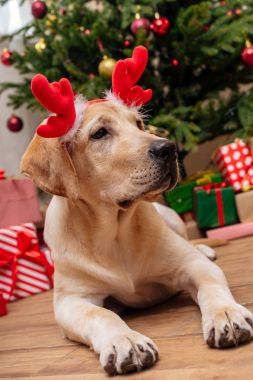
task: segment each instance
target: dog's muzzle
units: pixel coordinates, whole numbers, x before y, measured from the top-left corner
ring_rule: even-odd
[[[150,144],[147,154],[152,161],[152,164],[147,171],[143,170],[134,173],[131,179],[134,185],[141,185],[141,191],[129,199],[124,199],[117,202],[120,207],[124,209],[128,208],[135,200],[145,196],[148,194],[161,192],[167,189],[173,188],[176,184],[178,176],[177,151],[176,146],[174,143],[166,139],[157,139]]]
[[[177,180],[177,172],[178,168],[177,163],[177,151],[175,143],[172,142],[166,139],[160,139],[152,142],[149,148],[148,153],[149,157],[157,164],[160,169],[160,179],[156,184],[158,188],[168,185],[169,187],[173,187]]]

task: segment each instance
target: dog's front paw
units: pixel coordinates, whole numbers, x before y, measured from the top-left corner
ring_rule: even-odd
[[[249,341],[253,338],[253,314],[244,307],[238,304],[233,305],[235,306],[225,308],[217,311],[212,315],[205,316],[202,321],[203,328],[204,332],[204,337],[207,344],[211,347],[224,348],[233,347],[245,343]]]
[[[215,250],[208,246],[204,244],[198,244],[194,246],[196,247],[195,248],[199,249],[197,250],[199,251],[208,258],[212,261],[214,261],[217,257],[216,258],[216,254]]]
[[[105,371],[111,376],[121,374],[137,371],[151,367],[158,359],[158,351],[156,346],[152,340],[134,331],[130,331],[129,333],[117,336],[112,339],[111,343],[102,350],[100,354],[100,362]]]

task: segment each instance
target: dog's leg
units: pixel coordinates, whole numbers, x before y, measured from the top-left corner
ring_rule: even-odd
[[[202,255],[192,252],[189,256],[184,254],[180,260],[181,264],[175,274],[179,288],[190,292],[193,298],[198,304],[201,310],[203,331],[205,340],[210,347],[214,347],[223,348],[235,346],[248,341],[252,339],[253,335],[253,314],[247,309],[236,302],[229,289],[224,275],[222,271],[219,267]]]
[[[183,221],[176,212],[172,209],[161,204],[155,202],[153,205],[157,211],[164,220],[169,227],[179,235],[185,239],[188,240],[187,232],[185,223]],[[215,260],[216,256],[216,254],[214,250],[210,247],[204,244],[196,244],[195,246],[198,250],[199,251],[211,260]]]
[[[187,240],[188,238],[185,224],[178,214],[172,209],[156,202],[154,202],[153,205],[162,218],[171,229],[181,236]]]
[[[214,260],[216,259],[216,255],[215,250],[208,246],[204,244],[196,244],[195,247],[196,248],[203,254],[208,258],[213,261]]]
[[[55,296],[55,314],[56,320],[62,328],[65,334],[69,339],[81,342],[93,348],[100,356],[100,362],[105,371],[110,375],[122,374],[139,370],[151,367],[158,359],[158,351],[156,346],[152,340],[145,336],[129,328],[125,322],[115,313],[102,307],[103,301],[94,299],[94,300],[77,296]]]

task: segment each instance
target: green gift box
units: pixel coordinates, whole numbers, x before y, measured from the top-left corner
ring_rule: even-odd
[[[235,201],[235,195],[233,187],[225,187],[224,183],[221,184],[213,185],[212,184],[194,188],[194,198],[195,214],[199,228],[210,228],[233,224],[237,222],[237,213]]]
[[[187,178],[187,180],[180,184],[173,190],[169,192],[165,192],[164,195],[165,200],[171,208],[173,208],[176,212],[180,214],[188,212],[193,210],[194,206],[193,191],[196,186],[204,185],[210,183],[218,183],[222,182],[222,177],[220,173],[216,173],[212,171],[201,171]]]
[[[183,213],[190,211],[193,209],[193,190],[196,185],[195,181],[193,182],[178,185],[174,190],[170,191],[164,193],[164,197],[166,201],[169,205],[172,208],[180,214]]]

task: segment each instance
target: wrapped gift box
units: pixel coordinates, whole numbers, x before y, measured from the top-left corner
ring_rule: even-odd
[[[221,174],[219,173],[217,173],[210,176],[209,175],[205,175],[197,180],[196,181],[196,185],[199,186],[200,186],[211,183],[221,183],[223,180],[223,178]]]
[[[3,297],[1,293],[0,294],[0,317],[6,315],[7,313],[6,302]]]
[[[250,223],[246,223],[234,224],[234,225],[217,228],[210,230],[206,231],[207,237],[210,238],[214,239],[231,240],[248,236],[252,236],[253,234],[253,222],[248,222]]]
[[[0,229],[0,291],[7,302],[19,299],[50,289],[53,285],[52,279],[53,271],[53,265],[49,250],[47,249],[41,251],[38,242],[35,226],[31,223],[27,223],[22,225],[9,227],[8,229]]]
[[[197,223],[200,228],[206,228],[222,226],[237,223],[237,214],[235,202],[235,196],[233,187],[226,187],[225,183],[213,185],[213,184],[194,188],[195,204],[195,212]]]
[[[237,210],[240,222],[244,223],[248,222],[253,221],[253,190],[250,191],[241,193],[236,195],[236,202]]]
[[[213,170],[207,170],[203,171],[198,171],[190,176],[189,176],[182,182],[184,183],[188,183],[193,182],[197,185],[203,185],[213,183],[218,183],[223,181],[222,175],[220,173]]]
[[[177,186],[174,190],[164,193],[164,197],[169,206],[174,209],[177,213],[182,214],[187,213],[193,210],[194,206],[193,197],[193,191],[195,186],[208,184],[211,183],[217,183],[222,182],[222,178],[221,174],[213,171],[200,171],[195,174],[189,177],[182,183]]]
[[[235,142],[221,147],[215,152],[214,157],[214,161],[218,167],[219,170],[222,174],[225,181],[229,183],[233,187],[236,192],[249,188],[253,185],[253,158],[249,147],[241,140],[235,140]]]
[[[38,222],[41,220],[41,216],[35,187],[31,180],[27,179],[19,178],[21,179],[2,179],[0,182],[0,228],[3,228],[28,222]]]
[[[0,170],[0,180],[6,179],[5,178],[5,171],[1,169]]]
[[[193,208],[193,190],[195,186],[195,182],[190,183],[182,184],[181,184],[177,186],[174,190],[167,192],[163,193],[166,201],[170,207],[174,209],[177,213],[182,214],[180,213],[185,213],[192,210]]]

